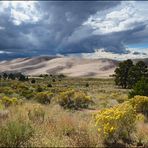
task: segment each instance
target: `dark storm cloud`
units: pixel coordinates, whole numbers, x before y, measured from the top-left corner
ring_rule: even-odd
[[[40,21],[35,23],[23,23],[19,25],[15,25],[12,21],[11,14],[11,7],[7,8],[4,13],[0,14],[0,26],[4,26],[6,28],[0,30],[0,50],[5,50],[13,52],[25,52],[22,50],[30,50],[37,51],[31,54],[46,52],[50,54],[78,52],[84,52],[93,51],[93,49],[88,49],[84,46],[81,47],[81,41],[78,41],[78,45],[76,44],[68,43],[67,39],[82,25],[82,23],[88,19],[90,15],[94,14],[98,11],[104,10],[114,6],[118,4],[117,2],[107,2],[109,3],[103,2],[40,2],[35,5],[42,17]],[[72,47],[72,45],[75,46],[77,47]],[[33,40],[30,40],[30,36],[31,38]]]
[[[143,36],[140,32],[145,30],[145,25],[140,23],[139,28],[135,28],[128,30],[115,33],[115,32],[104,34],[93,34],[94,29],[89,26],[81,25],[91,16],[98,12],[112,8],[120,4],[120,2],[101,2],[89,1],[85,2],[81,1],[77,2],[68,2],[64,1],[58,2],[43,2],[39,1],[35,6],[40,16],[40,20],[32,23],[23,21],[18,25],[15,24],[11,14],[11,6],[6,9],[4,13],[0,13],[0,27],[5,27],[2,29],[0,29],[0,50],[4,51],[9,51],[14,52],[14,54],[21,57],[26,56],[45,54],[58,54],[81,53],[94,52],[95,49],[100,48],[105,48],[105,50],[117,53],[126,53],[127,51],[125,50],[124,43],[130,43],[134,40],[138,40],[138,35],[134,33],[139,33],[144,39],[144,35],[148,35],[148,32],[145,32]]]

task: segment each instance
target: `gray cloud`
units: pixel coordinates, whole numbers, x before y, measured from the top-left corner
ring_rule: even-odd
[[[23,13],[12,15],[12,9],[19,12],[19,7],[12,8],[12,6],[7,7],[3,13],[0,13],[0,27],[5,27],[2,29],[0,29],[0,50],[4,50],[13,52],[17,56],[27,56],[45,54],[60,54],[79,53],[83,53],[94,52],[94,50],[99,48],[103,48],[107,51],[118,53],[127,53],[127,52],[123,44],[127,44],[145,39],[145,35],[148,35],[148,30],[145,25],[141,20],[135,26],[134,24],[132,29],[121,30],[117,32],[115,31],[109,32],[105,34],[99,33],[93,33],[97,30],[91,26],[82,24],[85,22],[92,16],[96,14],[100,17],[98,13],[112,9],[120,4],[120,2],[97,2],[93,1],[81,2],[82,1],[74,2],[65,2],[67,1],[59,2],[39,2],[34,4],[34,8],[32,8],[32,11],[28,12],[30,14],[23,16]]]

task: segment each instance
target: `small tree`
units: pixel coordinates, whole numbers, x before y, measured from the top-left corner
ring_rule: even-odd
[[[140,77],[146,77],[147,75],[147,68],[146,64],[142,61],[140,61],[135,64],[137,65],[132,66],[129,71],[128,76],[128,87],[131,88],[142,78]]]
[[[7,79],[8,77],[7,73],[3,73],[3,79]]]
[[[115,70],[115,81],[116,85],[121,86],[123,88],[133,88],[134,85],[143,77],[148,77],[148,72],[147,65],[142,61],[137,62],[134,66],[133,63],[131,60],[125,60],[127,61],[120,62],[118,67]]]
[[[14,80],[15,80],[15,75],[12,73],[11,72],[8,76],[9,79]]]
[[[120,63],[119,62],[119,67],[115,69],[115,81],[116,85],[118,85],[122,87],[123,88],[127,88],[128,84],[128,74],[130,69],[133,65],[133,64],[132,60],[128,59],[129,60],[124,61]]]
[[[136,66],[135,66],[131,67],[131,69],[129,70],[128,77],[128,88],[132,88],[136,83],[139,79],[140,81],[141,76],[140,72]]]
[[[21,74],[19,78],[19,81],[25,81],[26,79],[25,75]]]
[[[136,63],[136,66],[140,72],[143,76],[146,76],[148,71],[147,69],[147,65],[142,61],[140,61]]]

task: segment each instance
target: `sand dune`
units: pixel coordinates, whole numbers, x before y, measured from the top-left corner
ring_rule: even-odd
[[[60,73],[64,74],[68,76],[75,77],[108,77],[113,74],[116,67],[118,63],[117,61],[108,59],[88,59],[72,57],[47,57],[43,56],[45,57],[26,58],[20,58],[9,61],[0,61],[0,72],[8,71],[19,72],[23,72],[24,74],[33,75],[33,76],[43,74],[60,74]]]

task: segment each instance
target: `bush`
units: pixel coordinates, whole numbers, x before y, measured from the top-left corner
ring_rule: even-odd
[[[142,78],[141,80],[137,82],[133,89],[129,94],[129,98],[131,98],[137,95],[146,96],[148,96],[148,78]]]
[[[63,74],[59,74],[58,77],[59,78],[61,79],[67,77]]]
[[[16,147],[29,146],[30,144],[30,139],[33,137],[34,131],[32,127],[29,123],[16,121],[10,121],[5,124],[6,125],[1,125],[0,128],[0,147]]]
[[[144,96],[136,96],[130,100],[131,105],[136,109],[137,113],[142,113],[147,116],[148,116],[148,97]]]
[[[122,104],[121,104],[112,108],[106,109],[100,111],[96,114],[95,115],[95,119],[96,125],[98,128],[98,130],[100,137],[104,137],[103,138],[104,143],[109,144],[117,143],[119,140],[123,140],[125,142],[129,141],[131,139],[131,135],[135,129],[136,115],[137,115],[136,112],[132,106],[128,103],[124,103]]]
[[[12,98],[5,96],[1,98],[1,103],[6,107],[10,106],[11,105],[17,104],[18,103],[17,98],[12,97],[14,98]]]
[[[22,90],[21,95],[22,96],[26,98],[26,99],[30,99],[34,97],[35,93],[36,92],[32,92],[34,91],[30,89],[26,90]]]
[[[19,82],[16,86],[14,85],[13,84],[13,89],[15,89],[16,93],[26,98],[27,99],[33,98],[34,94],[34,90],[30,87],[24,84],[19,84]]]
[[[89,87],[89,83],[85,83],[87,84],[84,86]]]
[[[52,87],[52,84],[49,83],[47,86],[48,87]]]
[[[60,93],[60,95],[58,97],[58,103],[65,108],[71,108],[75,109],[82,108],[87,108],[88,106],[92,101],[91,97],[85,94],[84,92],[72,90],[68,90],[68,91]]]
[[[14,91],[9,87],[0,87],[0,93],[5,93],[3,94],[10,95],[14,93]]]
[[[42,92],[43,90],[43,88],[42,87],[38,85],[36,91],[38,92]]]
[[[38,102],[42,104],[49,104],[51,100],[52,96],[53,98],[53,93],[47,92],[39,92],[36,94],[34,99]]]
[[[31,83],[35,83],[36,81],[37,80],[33,79],[32,78]]]

